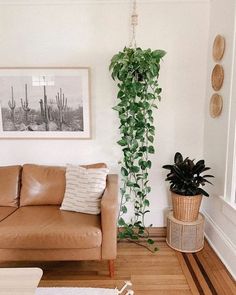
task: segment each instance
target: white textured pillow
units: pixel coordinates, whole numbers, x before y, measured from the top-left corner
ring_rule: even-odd
[[[65,210],[78,212],[92,214],[98,214],[102,211],[100,209],[101,199],[102,195],[106,186],[106,178],[109,171],[108,168],[97,168],[87,169],[80,166],[71,165],[67,165],[66,172],[66,186],[64,198],[60,209]]]

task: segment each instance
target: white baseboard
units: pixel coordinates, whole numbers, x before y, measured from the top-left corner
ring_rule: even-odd
[[[236,281],[236,246],[230,239],[223,231],[208,214],[205,210],[201,210],[204,215],[206,220],[205,227],[205,236],[209,243],[221,260],[233,277]]]

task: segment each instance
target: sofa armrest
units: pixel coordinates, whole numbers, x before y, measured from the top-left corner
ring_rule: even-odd
[[[117,228],[118,206],[118,175],[114,174],[108,174],[106,188],[102,197],[101,204],[101,216],[102,238],[102,259],[106,259],[110,260],[116,258],[117,250]]]

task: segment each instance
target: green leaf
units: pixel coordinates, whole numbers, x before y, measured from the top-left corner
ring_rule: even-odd
[[[203,175],[203,178],[208,178],[206,177],[210,178],[214,178],[214,176],[212,175]]]
[[[148,148],[148,152],[151,154],[154,154],[155,152],[155,150],[153,146],[149,146]]]
[[[123,232],[119,232],[118,235],[119,240],[120,239],[124,239],[125,237],[125,233]]]
[[[155,130],[153,129],[149,129],[149,133],[153,135],[154,137],[155,133]]]
[[[146,187],[146,192],[149,193],[151,192],[151,187]]]
[[[126,224],[123,218],[121,218],[123,217],[119,218],[118,223],[119,226],[124,226]]]
[[[132,168],[131,166],[131,171],[135,173],[138,173],[140,170],[141,169],[137,166],[133,166]]]
[[[150,135],[149,134],[148,139],[152,144],[154,141],[154,137]]]
[[[143,152],[147,151],[147,147],[146,146],[142,146],[140,149],[141,152]]]
[[[152,165],[152,163],[149,159],[147,162],[147,168],[149,168],[150,169]]]
[[[143,235],[145,233],[143,229],[139,229],[138,232],[139,235]]]
[[[133,142],[132,146],[132,150],[135,151],[137,150],[138,146],[138,141],[135,139]]]
[[[128,173],[127,168],[126,170],[123,166],[121,169],[121,174],[124,176],[128,176]]]
[[[151,239],[148,239],[147,242],[148,244],[153,245],[154,243],[155,242]]]
[[[122,139],[117,142],[117,143],[122,146],[126,146],[127,145],[127,141],[124,139]]]
[[[158,108],[158,106],[156,104],[152,104],[152,107],[156,108],[157,110]]]
[[[177,165],[178,164],[183,162],[183,157],[181,153],[177,152],[174,157],[174,161]]]
[[[198,189],[198,193],[203,195],[207,197],[209,197],[209,194],[204,190],[200,188]]]
[[[162,50],[156,50],[154,51],[153,51],[152,55],[157,58],[161,58],[160,59],[166,55],[166,51]]]
[[[116,106],[112,108],[113,110],[118,111],[118,112],[122,110],[122,107],[118,106]]]
[[[129,194],[125,194],[124,197],[125,195],[125,200],[128,202],[131,198]]]
[[[153,113],[151,109],[150,108],[147,112],[149,116],[152,116],[152,112]]]
[[[145,199],[144,201],[144,205],[147,206],[151,205],[150,204],[149,200]]]
[[[123,91],[120,90],[118,93],[117,97],[120,98],[121,98],[125,95]]]
[[[162,166],[162,168],[170,170],[173,168],[173,165],[166,165]]]
[[[129,180],[128,180],[126,184],[128,187],[133,187],[135,183]]]
[[[121,209],[121,210],[124,214],[127,213],[127,207],[126,206],[122,206]]]
[[[153,123],[154,122],[154,118],[152,117],[150,117],[148,118],[151,123]]]
[[[156,96],[157,95],[161,93],[162,92],[162,88],[157,88],[155,91]],[[159,100],[160,102],[160,96],[157,96]]]

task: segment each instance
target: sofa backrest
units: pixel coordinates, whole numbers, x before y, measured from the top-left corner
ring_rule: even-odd
[[[22,172],[22,183],[20,197],[20,206],[39,205],[57,205],[62,202],[65,190],[65,167],[60,167],[48,166],[29,164],[24,164]]]
[[[22,172],[22,183],[20,195],[20,206],[43,205],[61,205],[64,197],[66,181],[65,177],[66,167],[53,166],[49,166],[30,164],[24,164]],[[98,164],[86,165],[82,166],[88,169],[91,168],[102,168],[107,166],[103,163],[96,163]]]
[[[18,207],[18,202],[20,187],[20,182],[21,166],[17,165],[15,166],[10,166],[0,167],[0,206],[3,206]]]

